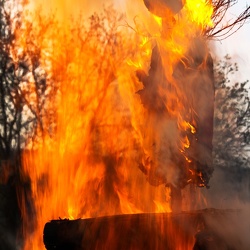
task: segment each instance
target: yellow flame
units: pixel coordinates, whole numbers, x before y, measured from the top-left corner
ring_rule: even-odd
[[[192,21],[203,27],[209,26],[210,27],[214,26],[213,25],[212,19],[213,9],[213,8],[211,0],[186,0],[185,6],[188,10]]]
[[[142,69],[143,67],[142,66],[142,62],[138,61],[139,62],[132,61],[130,58],[129,60],[128,58],[127,63],[129,66],[133,66],[138,69]]]
[[[186,156],[184,156],[187,162],[190,163],[193,161],[191,160]]]
[[[162,18],[158,16],[152,14],[153,17],[156,22],[159,26],[160,27],[162,27]]]
[[[184,145],[185,146],[183,147],[188,148],[190,147],[190,143],[188,138],[187,135],[184,139],[184,143],[183,141]]]
[[[152,50],[152,42],[150,37],[139,34],[138,35],[138,40],[135,42],[139,44],[139,48],[138,52],[133,54],[134,55],[126,60],[126,61],[128,65],[134,67],[136,71],[137,70],[140,69],[146,71],[148,71],[149,63]]]

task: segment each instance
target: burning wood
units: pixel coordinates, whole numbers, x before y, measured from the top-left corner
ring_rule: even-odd
[[[236,229],[231,223],[240,218],[240,211],[232,210],[220,210],[208,209],[191,212],[184,212],[176,214],[141,214],[121,215],[106,217],[72,220],[56,220],[46,223],[44,230],[44,242],[46,249],[50,250],[57,249],[71,250],[96,249],[148,249],[168,250],[176,249],[213,250],[218,249],[222,250],[233,249],[244,249],[238,238]],[[227,240],[230,235],[231,240]]]
[[[155,249],[172,249],[179,244],[194,245],[194,237],[198,224],[206,222],[206,211],[188,214],[154,214],[158,212],[169,212],[175,209],[182,210],[181,199],[183,189],[189,184],[200,187],[207,187],[213,170],[211,163],[213,120],[213,66],[205,35],[207,28],[213,26],[213,1],[195,0],[178,1],[170,0],[145,0],[140,2],[143,15],[138,20],[132,12],[134,24],[124,27],[124,22],[130,22],[129,17],[125,19],[111,8],[105,8],[102,13],[91,15],[87,24],[80,18],[76,21],[62,14],[68,12],[63,9],[57,21],[52,17],[46,18],[37,13],[26,22],[20,22],[20,34],[15,44],[17,54],[26,52],[35,54],[36,64],[46,77],[49,91],[43,91],[48,95],[44,101],[44,111],[37,105],[37,116],[42,115],[34,138],[27,143],[30,149],[23,151],[23,174],[31,178],[32,196],[36,210],[35,236],[30,240],[28,236],[23,249],[42,249],[42,230],[46,222],[59,216],[66,218],[96,218],[76,221],[53,221],[45,226],[44,239],[46,247],[81,249],[87,246],[99,249],[107,243],[110,249],[148,248]],[[203,235],[197,235],[197,247],[203,244]],[[39,93],[30,96],[30,102],[35,103]],[[29,44],[34,44],[39,53],[33,51]],[[28,83],[32,79],[28,79],[23,84],[30,90]],[[111,217],[99,217],[118,214],[130,214]],[[95,240],[100,235],[101,242]],[[24,211],[23,216],[28,220]],[[189,196],[189,203],[193,205]]]
[[[164,183],[171,188],[172,209],[179,211],[181,204],[181,190],[187,185],[192,183],[200,187],[208,187],[209,180],[213,172],[212,161],[213,116],[214,106],[214,92],[213,63],[211,57],[207,52],[206,44],[202,36],[193,36],[185,55],[174,62],[172,66],[172,71],[165,68],[170,66],[164,57],[164,49],[161,45],[157,45],[153,48],[150,67],[148,74],[141,70],[137,71],[137,77],[143,84],[143,88],[137,92],[140,95],[141,101],[146,110],[146,123],[155,128],[152,134],[150,141],[152,144],[152,153],[144,156],[147,159],[140,164],[140,168],[146,175],[150,183],[157,186]],[[175,2],[169,1],[159,1],[160,3],[152,1],[144,1],[149,11],[162,17],[163,40],[167,42],[170,35],[164,32],[170,29],[175,29],[175,24],[171,25],[169,22],[169,12],[158,12],[155,10],[163,10],[163,6],[170,9],[175,12],[178,5],[178,12],[183,6],[179,1]],[[175,144],[171,144],[172,140],[171,137],[174,130],[173,124],[175,121],[183,132],[179,135],[184,144],[177,149]],[[171,165],[175,165],[174,170],[171,170]],[[176,110],[178,118],[176,122]],[[181,108],[176,108],[179,104]]]

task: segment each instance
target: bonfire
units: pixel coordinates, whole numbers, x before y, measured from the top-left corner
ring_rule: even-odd
[[[31,179],[31,202],[34,206],[35,215],[32,219],[32,231],[29,226],[31,218],[22,206],[24,227],[30,229],[26,233],[24,250],[53,249],[226,249],[236,249],[237,238],[226,244],[224,230],[217,230],[218,224],[226,226],[229,218],[237,221],[238,215],[235,211],[196,210],[205,207],[204,199],[200,199],[200,188],[209,188],[209,181],[213,173],[212,156],[214,93],[213,61],[208,43],[210,39],[218,37],[236,24],[240,24],[249,17],[249,9],[230,24],[219,26],[232,1],[192,0],[145,0],[134,3],[136,7],[123,15],[111,7],[103,7],[102,11],[91,13],[88,19],[83,15],[69,18],[63,11],[53,15],[35,11],[34,3],[17,33],[16,49],[12,56],[20,57],[26,53],[31,55],[31,62],[40,66],[35,69],[46,77],[41,93],[36,91],[37,80],[30,76],[22,87],[26,98],[33,105],[32,111],[39,118],[32,136],[26,142],[22,157],[22,175]],[[46,97],[40,100],[44,106],[35,105],[40,95]],[[235,234],[226,232],[234,238]]]

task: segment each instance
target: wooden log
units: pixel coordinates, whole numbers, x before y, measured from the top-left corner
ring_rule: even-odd
[[[66,250],[117,249],[121,250],[136,249],[168,250],[181,249],[183,250],[188,249],[218,249],[213,247],[216,245],[221,246],[220,250],[227,249],[244,249],[242,248],[235,248],[232,242],[229,247],[226,236],[237,238],[233,242],[238,242],[237,237],[237,231],[232,235],[224,235],[224,229],[230,226],[232,217],[237,219],[238,212],[234,210],[221,210],[208,209],[192,212],[184,212],[176,214],[157,213],[149,214],[136,214],[109,216],[96,218],[72,220],[53,220],[47,223],[44,228],[44,243],[47,250],[58,249]]]

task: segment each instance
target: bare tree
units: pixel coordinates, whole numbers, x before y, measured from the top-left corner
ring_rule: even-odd
[[[206,29],[205,28],[205,32],[208,38],[212,39],[221,40],[225,39],[230,36],[243,26],[245,22],[247,22],[250,18],[250,6],[246,6],[245,10],[238,15],[231,19],[226,23],[224,23],[224,19],[231,7],[238,4],[238,0],[212,0],[213,8],[213,13],[212,18],[213,22],[213,26]]]
[[[225,181],[242,200],[249,199],[250,186],[249,188],[250,164],[249,150],[250,148],[250,107],[249,92],[248,81],[240,82],[232,82],[232,77],[238,70],[237,64],[232,62],[229,56],[226,56],[225,58],[217,63],[215,67],[216,92],[215,101],[214,133],[214,167],[221,172],[222,172],[225,177]]]
[[[215,160],[218,161],[227,161],[230,156],[237,157],[244,167],[248,167],[250,158],[247,155],[247,151],[250,141],[250,103],[248,90],[246,86],[249,81],[232,83],[230,79],[232,75],[238,71],[238,67],[236,63],[232,63],[230,57],[226,56],[224,60],[218,62],[215,69],[216,85],[216,99],[215,122],[215,153],[216,151]]]
[[[32,214],[32,202],[28,194],[30,191],[30,181],[28,176],[24,176],[21,169],[22,162],[21,155],[22,151],[34,140],[41,137],[45,127],[50,130],[50,127],[44,126],[45,116],[50,120],[53,115],[47,111],[51,94],[53,87],[50,81],[48,85],[48,78],[46,73],[41,64],[41,48],[38,42],[38,36],[35,40],[31,33],[25,41],[21,40],[22,32],[31,32],[33,29],[33,24],[23,20],[23,7],[25,1],[0,0],[0,188],[0,198],[1,202],[0,211],[0,241],[1,249],[16,249],[18,244],[16,241],[17,231],[21,225],[21,215],[18,206],[26,209],[23,213]],[[25,195],[18,194],[19,192]]]
[[[26,41],[25,49],[22,49],[18,41],[18,35],[24,24],[22,18],[22,12],[18,8],[17,3],[5,0],[0,2],[0,60],[0,136],[0,153],[1,165],[9,164],[14,165],[20,165],[20,153],[30,139],[39,131],[43,130],[42,120],[41,118],[44,114],[44,110],[49,86],[46,79],[46,73],[42,68],[40,62],[40,55],[41,49],[34,42]],[[31,29],[32,24],[26,22],[25,25],[27,32]]]

